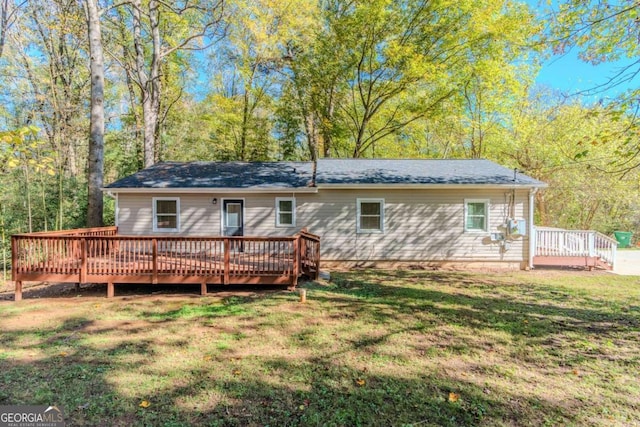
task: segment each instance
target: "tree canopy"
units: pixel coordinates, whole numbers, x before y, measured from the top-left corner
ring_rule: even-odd
[[[617,227],[636,228],[637,167],[640,161],[635,110],[639,93],[632,89],[618,103],[591,105],[577,97],[567,101],[534,84],[541,58],[575,49],[591,64],[627,58],[629,65],[608,83],[628,81],[639,72],[638,2],[583,1],[553,2],[543,15],[523,2],[512,0],[357,0],[253,0],[183,1],[135,0],[124,2],[105,0],[2,0],[0,18],[0,158],[3,162],[0,199],[3,236],[19,231],[71,227],[87,223],[87,205],[96,206],[96,172],[108,182],[161,160],[269,160],[344,157],[489,158],[551,183],[550,189],[539,195],[541,224],[596,229],[607,232]],[[99,97],[104,108],[104,142],[99,143],[100,123],[91,112]],[[103,51],[103,93],[96,92],[96,54]],[[107,197],[103,211],[106,224],[113,220],[113,202]],[[98,165],[99,151],[104,155],[104,166]]]

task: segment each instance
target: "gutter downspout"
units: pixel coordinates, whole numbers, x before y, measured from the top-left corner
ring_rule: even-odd
[[[535,253],[536,243],[536,233],[534,225],[534,197],[538,190],[538,188],[532,188],[529,192],[529,231],[529,238],[528,265],[529,269],[534,269],[533,261]]]

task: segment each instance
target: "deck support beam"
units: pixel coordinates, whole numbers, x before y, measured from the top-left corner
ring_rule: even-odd
[[[21,301],[22,299],[22,281],[15,281],[15,288],[14,301]]]
[[[207,285],[206,281],[201,283],[201,296],[203,296],[207,295]]]
[[[108,282],[107,285],[107,298],[113,298],[115,295],[115,286],[113,282]]]

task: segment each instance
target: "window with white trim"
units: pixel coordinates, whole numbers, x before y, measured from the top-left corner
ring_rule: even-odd
[[[178,232],[180,228],[180,199],[171,197],[153,197],[153,231],[162,232]]]
[[[296,205],[295,198],[276,198],[276,226],[283,227],[294,227],[296,224]]]
[[[489,215],[489,200],[485,199],[465,199],[464,211],[465,231],[472,232],[484,232],[488,231]]]
[[[357,233],[380,233],[384,232],[384,199],[357,199]]]

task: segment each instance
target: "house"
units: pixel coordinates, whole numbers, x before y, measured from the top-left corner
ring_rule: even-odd
[[[315,170],[312,162],[166,162],[157,164],[109,185],[103,190],[116,199],[116,224],[120,235],[184,236],[290,236],[305,228],[322,237],[321,253],[323,262],[343,262],[355,264],[398,263],[501,263],[522,268],[531,268],[534,252],[532,235],[535,192],[547,184],[487,160],[413,160],[319,159]]]

